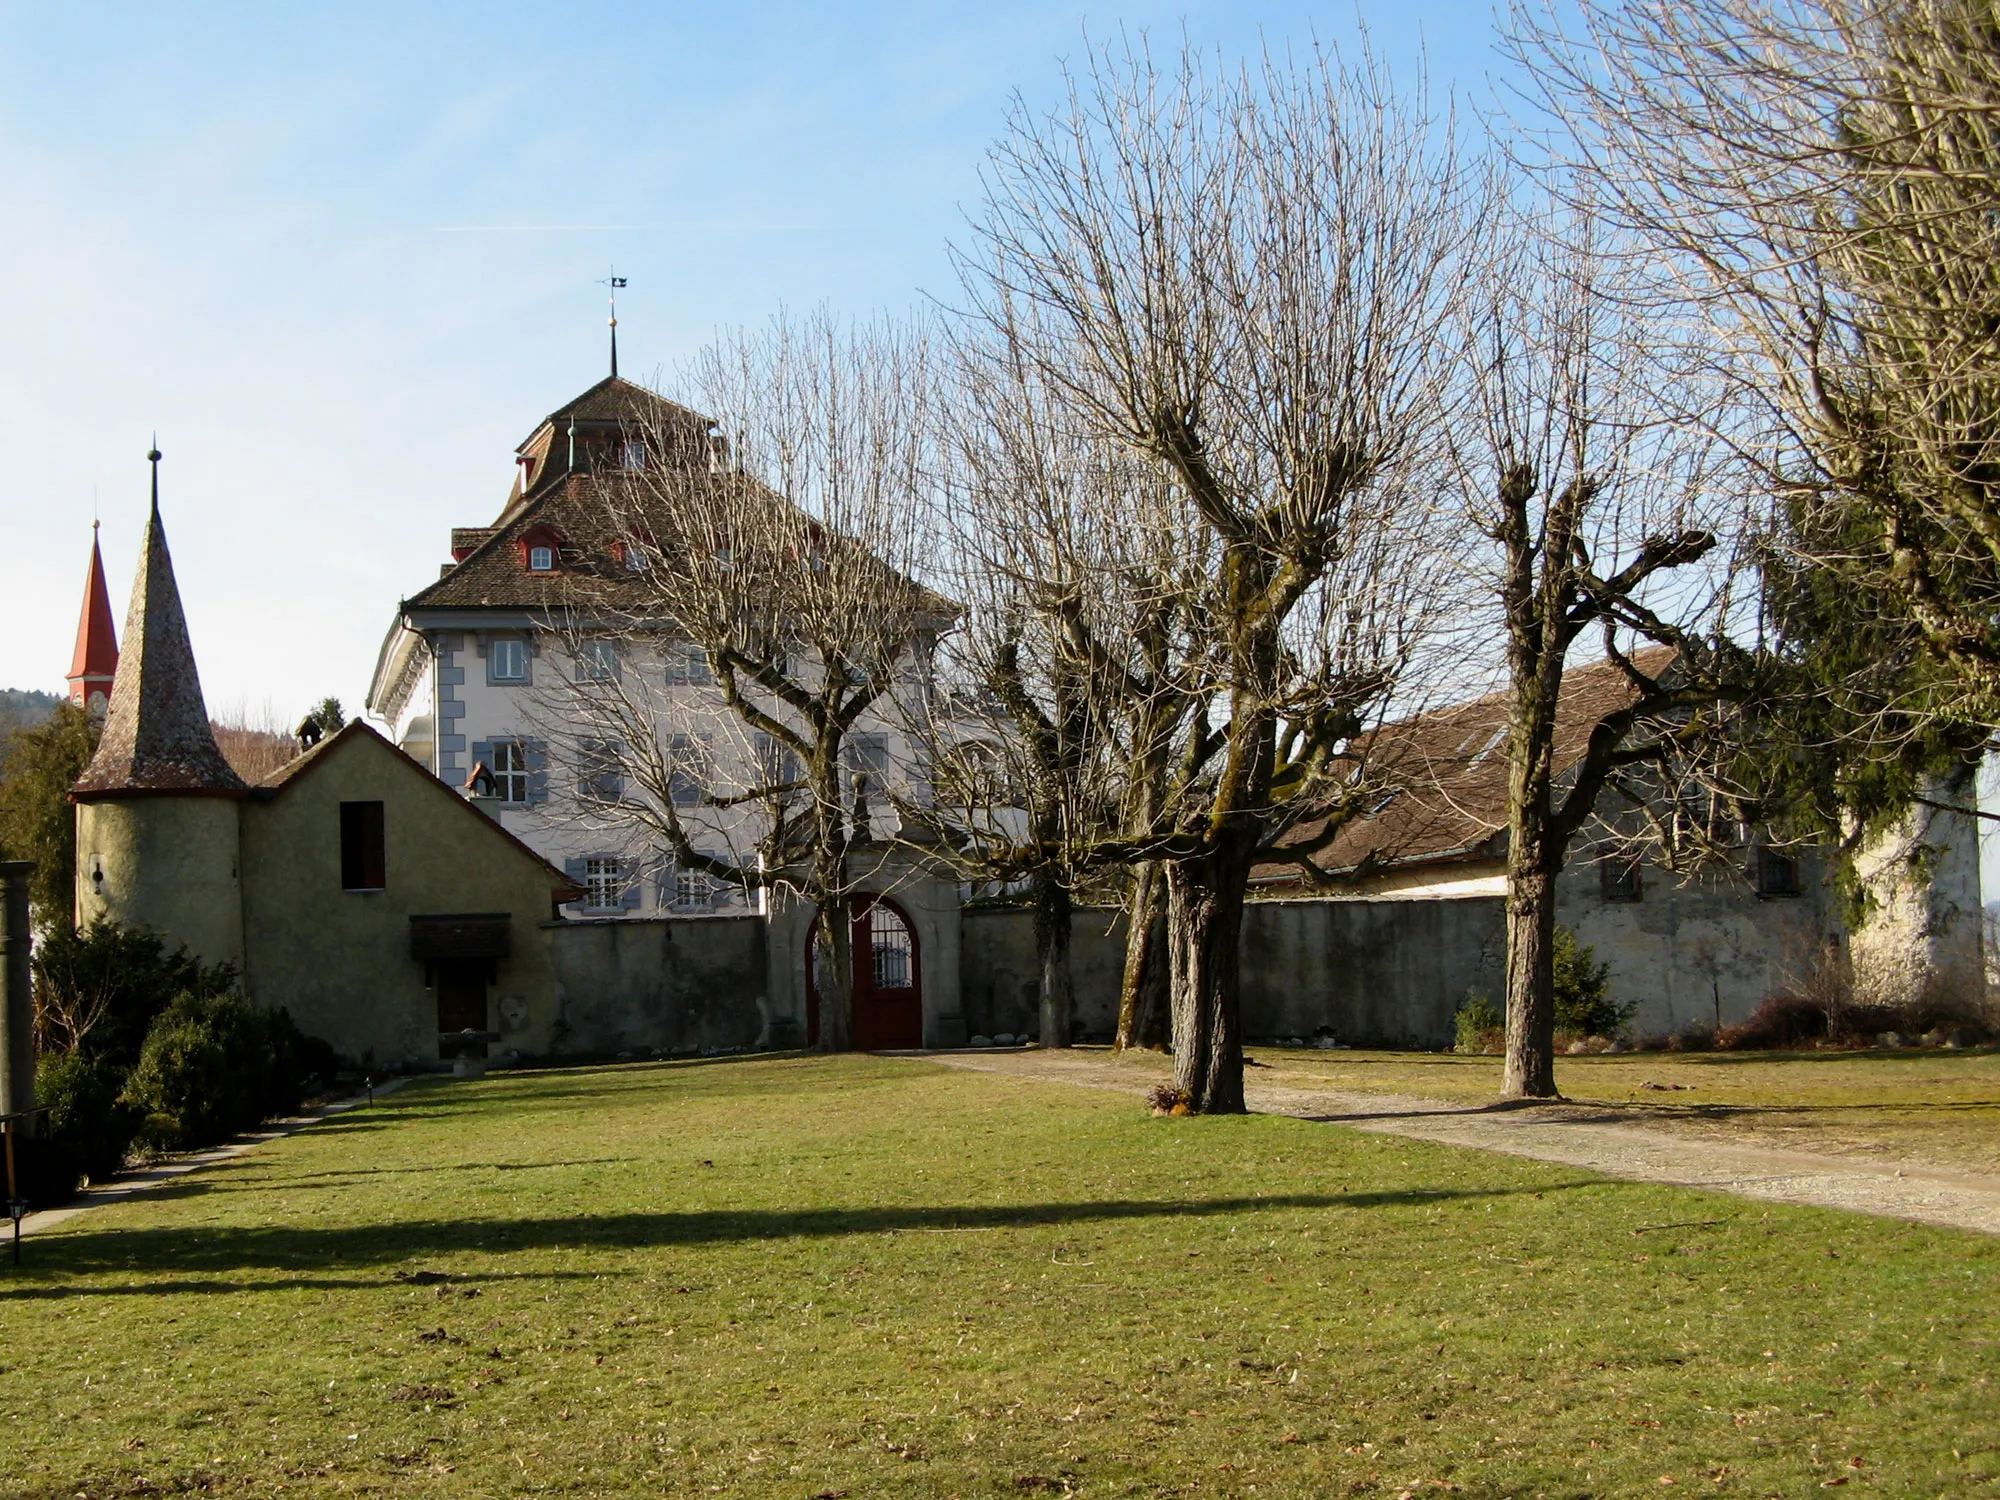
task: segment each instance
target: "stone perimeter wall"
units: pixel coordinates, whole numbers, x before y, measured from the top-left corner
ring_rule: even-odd
[[[1243,944],[1243,1028],[1247,1038],[1310,1037],[1323,1025],[1349,1045],[1432,1048],[1450,1045],[1456,1008],[1472,987],[1498,993],[1504,944],[1500,898],[1473,898],[1444,901],[1258,901],[1246,908]],[[1031,912],[1015,908],[973,908],[964,913],[963,993],[968,1032],[974,1034],[1035,1032],[1037,973]],[[1081,1034],[1107,1037],[1115,1031],[1125,932],[1123,918],[1114,911],[1084,910],[1073,917],[1072,946]]]
[[[767,997],[765,923],[760,916],[548,922],[556,977],[556,1019],[550,1049],[552,1055],[610,1055],[646,1049],[659,1053],[732,1050],[799,1045],[799,1032],[782,1024],[773,1027]]]

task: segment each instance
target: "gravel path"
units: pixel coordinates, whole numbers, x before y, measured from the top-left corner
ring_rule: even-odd
[[[1405,1095],[1301,1090],[1263,1084],[1252,1070],[1246,1082],[1247,1101],[1254,1112],[1282,1114],[1374,1132],[1495,1151],[1588,1169],[1614,1177],[1720,1190],[1753,1198],[1842,1209],[2000,1235],[2000,1175],[1973,1174],[1678,1138],[1640,1126],[1608,1122],[1601,1111],[1562,1104],[1509,1107],[1476,1106]],[[1097,1088],[1137,1096],[1153,1080],[1103,1058],[1025,1050],[908,1054],[948,1066],[1036,1081]]]

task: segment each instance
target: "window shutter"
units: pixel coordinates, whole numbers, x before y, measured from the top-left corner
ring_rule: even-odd
[[[493,743],[489,741],[473,742],[471,749],[471,754],[474,765],[485,764],[490,771],[494,768],[493,761]]]
[[[544,803],[548,800],[548,766],[545,741],[529,739],[522,741],[527,772],[527,804],[532,805]]]
[[[642,882],[636,878],[628,862],[621,864],[621,875],[627,880],[619,902],[620,908],[624,910],[637,910],[641,904]]]
[[[564,874],[575,886],[582,887],[585,883],[586,860],[580,856],[564,860]],[[563,904],[570,909],[580,909],[584,904],[584,897]]]
[[[657,907],[664,912],[672,909],[677,871],[673,864],[667,863],[661,869],[657,877],[658,889]]]

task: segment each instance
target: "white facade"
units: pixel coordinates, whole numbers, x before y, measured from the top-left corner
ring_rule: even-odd
[[[796,776],[789,752],[749,730],[723,700],[698,649],[670,637],[638,642],[571,638],[523,615],[483,619],[474,628],[400,625],[385,648],[370,702],[396,743],[592,893],[568,911],[592,917],[727,914],[762,908],[756,895],[673,864],[662,837],[638,811],[651,794],[620,767],[658,762],[676,814],[697,850],[753,872],[770,822],[769,805],[751,794]],[[886,841],[900,829],[894,801],[920,802],[927,796],[919,747],[899,728],[894,713],[864,712],[844,739],[844,785],[861,773],[872,836]],[[922,693],[922,667],[913,657],[891,693]],[[759,708],[792,723],[790,711],[766,699]]]

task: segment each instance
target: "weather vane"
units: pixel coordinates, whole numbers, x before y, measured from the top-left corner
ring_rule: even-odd
[[[607,278],[601,279],[599,283],[610,287],[610,375],[615,379],[618,374],[616,332],[617,325],[616,312],[616,291],[627,286],[629,278],[618,276],[613,266],[612,272]]]

